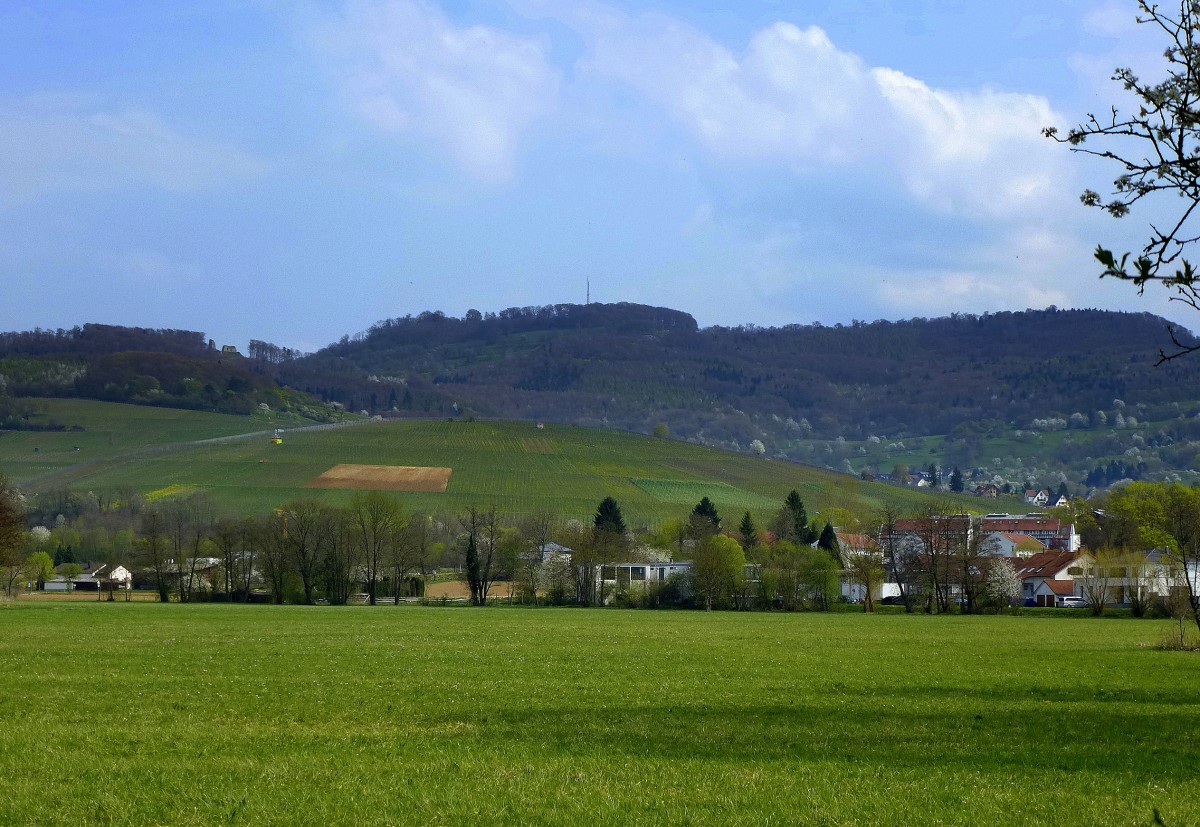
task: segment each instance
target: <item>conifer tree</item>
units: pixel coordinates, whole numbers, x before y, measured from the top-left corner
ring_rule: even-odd
[[[600,504],[594,517],[594,526],[597,530],[610,532],[623,535],[627,530],[620,507],[614,498],[610,497],[605,498]]]
[[[793,489],[788,495],[773,527],[780,539],[788,540],[799,545],[810,545],[818,539],[818,532],[809,522],[804,504],[797,490]]]
[[[721,520],[714,504],[710,500],[705,495],[692,511],[692,517],[710,521],[714,532],[720,529],[721,525]]]
[[[841,557],[838,550],[838,544],[835,532],[830,522],[827,521],[820,535],[817,543],[818,547],[829,553],[832,558],[840,567],[842,563]]]
[[[751,513],[747,510],[744,515],[739,526],[739,531],[742,537],[742,543],[743,547],[747,552],[758,546],[757,528],[753,520]]]

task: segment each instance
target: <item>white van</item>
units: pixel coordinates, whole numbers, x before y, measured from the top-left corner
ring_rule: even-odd
[[[1083,597],[1071,595],[1072,596],[1057,596],[1055,603],[1055,607],[1066,608],[1082,608],[1088,605],[1087,600]]]

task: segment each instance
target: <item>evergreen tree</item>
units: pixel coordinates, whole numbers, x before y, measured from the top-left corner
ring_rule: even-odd
[[[478,550],[476,533],[473,529],[468,532],[465,553],[465,565],[467,582],[471,593],[470,599],[471,605],[480,605],[480,583],[482,578],[481,565]]]
[[[964,489],[964,483],[962,474],[956,465],[951,475],[949,485],[951,491],[958,492],[962,492]]]
[[[831,557],[840,567],[842,563],[841,557],[838,548],[837,538],[831,523],[827,521],[821,533],[817,542],[818,547],[829,553]]]
[[[742,545],[746,551],[750,551],[758,546],[757,529],[750,512],[747,510],[744,515],[739,526],[739,531],[742,537]]]
[[[623,535],[627,530],[620,507],[612,496],[605,498],[600,504],[594,517],[594,527],[598,530]]]
[[[804,504],[798,492],[794,488],[787,496],[782,509],[776,520],[775,529],[780,539],[788,540],[799,545],[810,545],[818,539],[818,532],[809,522]]]
[[[712,525],[712,529],[714,533],[720,529],[721,525],[721,520],[714,504],[710,501],[708,497],[704,496],[700,502],[695,507],[692,512],[692,517],[709,521]]]

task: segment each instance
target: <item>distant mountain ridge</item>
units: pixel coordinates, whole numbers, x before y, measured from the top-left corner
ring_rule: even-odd
[[[435,311],[388,320],[309,355],[253,339],[245,356],[223,353],[197,332],[88,325],[71,330],[0,334],[0,396],[73,396],[244,413],[259,406],[307,408],[307,415],[326,416],[310,397],[349,411],[400,417],[470,416],[553,421],[651,433],[665,426],[672,436],[722,447],[759,450],[841,468],[853,455],[831,445],[831,459],[814,456],[813,440],[841,440],[867,445],[941,433],[964,447],[954,458],[974,463],[982,459],[980,441],[1031,428],[1084,427],[1095,433],[1124,405],[1135,422],[1176,421],[1178,434],[1145,433],[1139,446],[1129,433],[1103,450],[1074,447],[1071,462],[1112,461],[1131,449],[1173,444],[1172,468],[1191,460],[1190,407],[1200,399],[1200,358],[1186,358],[1155,368],[1158,349],[1167,342],[1167,321],[1147,313],[1055,309],[836,325],[700,327],[687,312],[625,303],[511,308],[494,314],[470,310],[461,320]]]
[[[1154,406],[1200,398],[1200,358],[1153,367],[1158,348],[1166,342],[1167,321],[1147,313],[1055,309],[824,326],[700,328],[691,316],[674,310],[628,304],[515,308],[496,314],[468,313],[462,320],[434,313],[379,322],[368,331],[281,366],[280,378],[294,386],[355,409],[410,415],[460,413],[607,425],[648,432],[661,421],[676,435],[743,444],[757,438],[783,439],[803,435],[856,439],[944,433],[971,421],[1018,429],[1033,420],[1111,408],[1114,398]]]

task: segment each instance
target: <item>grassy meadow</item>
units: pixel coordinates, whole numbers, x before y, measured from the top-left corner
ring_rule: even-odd
[[[335,502],[347,502],[353,492],[305,487],[315,478],[338,463],[446,467],[454,469],[445,493],[407,492],[397,494],[409,510],[460,511],[470,504],[493,505],[510,515],[547,510],[569,517],[588,518],[604,496],[616,497],[631,525],[655,525],[668,518],[682,516],[703,496],[709,496],[726,517],[735,520],[747,509],[765,523],[792,488],[800,490],[810,514],[841,509],[866,514],[888,499],[911,511],[930,496],[915,490],[862,482],[854,478],[788,462],[718,451],[685,443],[614,431],[548,424],[542,429],[529,422],[477,422],[434,420],[361,423],[330,429],[286,432],[283,445],[273,445],[260,433],[272,423],[261,417],[241,417],[91,402],[73,402],[58,412],[59,401],[48,401],[62,422],[80,422],[87,430],[67,433],[6,433],[0,436],[0,470],[33,491],[67,487],[83,490],[133,488],[159,499],[204,489],[223,507],[244,513],[262,512],[300,496],[317,496]],[[958,505],[969,510],[995,509],[998,502],[959,496]],[[240,433],[258,433],[251,438],[211,441]]]
[[[1156,807],[1168,825],[1199,824],[1200,665],[1193,654],[1150,649],[1167,627],[1161,622],[1075,618],[719,613],[385,607],[331,608],[117,603],[43,604],[21,601],[0,609],[0,726],[0,823],[7,824],[618,824],[1150,824]]]

